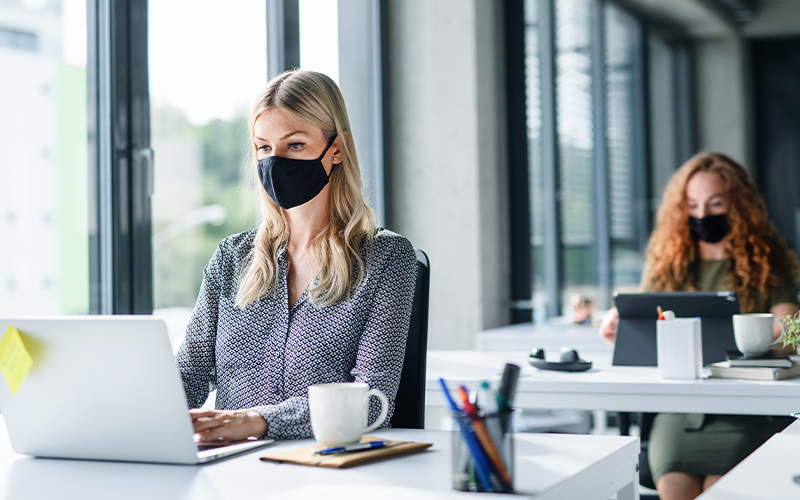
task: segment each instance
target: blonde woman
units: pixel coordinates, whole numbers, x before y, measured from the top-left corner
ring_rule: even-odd
[[[295,69],[275,77],[257,98],[249,120],[263,219],[258,228],[227,237],[206,266],[198,300],[177,358],[190,408],[200,408],[213,388],[217,390],[216,410],[191,410],[195,431],[203,442],[260,437],[291,439],[311,437],[307,388],[318,383],[363,382],[384,392],[390,401],[386,426],[392,414],[401,371],[416,276],[416,258],[411,244],[401,236],[375,226],[375,215],[363,199],[360,169],[341,92],[329,76]],[[378,405],[370,408],[370,422],[378,415]]]

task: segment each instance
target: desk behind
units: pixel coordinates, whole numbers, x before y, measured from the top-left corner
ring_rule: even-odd
[[[563,347],[568,347],[578,350],[581,355],[592,352],[613,352],[613,347],[609,346],[599,335],[597,326],[587,325],[579,325],[567,323],[561,324],[543,324],[521,323],[482,331],[476,335],[476,349],[482,351],[530,351],[535,348],[543,348],[547,351],[557,352]]]
[[[672,412],[759,415],[786,415],[798,410],[797,402],[800,398],[800,378],[777,381],[762,381],[727,379],[665,380],[659,378],[656,367],[619,367],[611,365],[611,353],[596,353],[585,357],[594,362],[593,369],[585,372],[562,372],[540,371],[527,364],[527,352],[515,351],[428,351],[426,394],[426,406],[445,406],[437,381],[442,376],[454,387],[462,383],[471,388],[477,387],[481,380],[499,380],[500,372],[507,361],[521,365],[522,370],[514,406],[524,408],[594,410],[642,412]]]

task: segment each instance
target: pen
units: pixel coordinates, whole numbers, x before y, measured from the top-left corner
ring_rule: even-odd
[[[469,401],[466,388],[463,385],[459,387],[459,393],[464,403],[464,408],[467,414],[471,419],[476,436],[483,449],[488,456],[490,464],[499,475],[504,484],[498,489],[503,490],[510,490],[512,488],[511,483],[511,479],[504,465],[502,458],[498,452],[487,430],[484,420],[478,416],[477,410],[476,406]],[[493,479],[490,475],[489,480]],[[493,486],[498,486],[493,483]]]
[[[328,455],[338,453],[363,450],[373,449],[385,447],[391,443],[391,441],[372,441],[374,442],[361,443],[343,446],[312,450],[312,454],[317,455]]]
[[[474,459],[476,475],[488,493],[493,491],[492,484],[489,480],[489,476],[491,469],[487,462],[469,422],[455,415],[455,419],[458,423],[461,433],[468,448]],[[439,378],[439,383],[449,407],[456,414],[461,412],[450,394],[443,378]]]

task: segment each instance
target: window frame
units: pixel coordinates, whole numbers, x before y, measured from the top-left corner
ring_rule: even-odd
[[[88,30],[87,88],[88,92],[89,178],[90,207],[89,226],[90,314],[151,314],[153,309],[150,195],[153,190],[153,152],[150,146],[150,128],[147,55],[147,2],[128,0],[89,0],[87,4]]]

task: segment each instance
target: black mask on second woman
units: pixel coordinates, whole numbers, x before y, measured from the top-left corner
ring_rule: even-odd
[[[316,159],[306,160],[272,156],[258,160],[258,170],[259,178],[268,195],[282,208],[289,209],[306,203],[319,194],[328,182],[330,177],[326,172],[321,160],[330,148],[337,136],[333,136],[329,141],[323,153]]]
[[[702,241],[709,243],[716,243],[722,240],[730,231],[730,227],[727,221],[727,214],[709,216],[702,218],[689,217],[689,224],[692,235]]]

